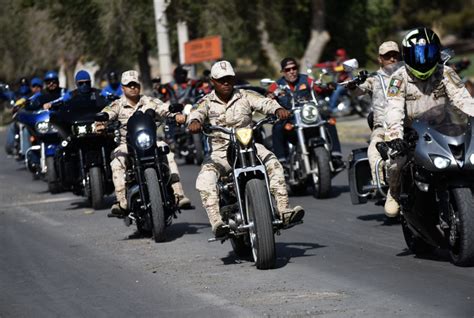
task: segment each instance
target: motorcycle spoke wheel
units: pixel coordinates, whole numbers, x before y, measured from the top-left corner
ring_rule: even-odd
[[[252,179],[247,182],[245,189],[245,206],[249,225],[251,225],[249,229],[250,240],[254,261],[258,269],[270,269],[275,267],[276,259],[275,244],[271,214],[272,212],[270,203],[268,197],[265,181],[258,179]]]
[[[92,167],[89,171],[89,180],[88,185],[89,183],[90,199],[92,208],[96,210],[103,208],[104,204],[104,185],[103,176],[101,168],[97,167]]]
[[[152,228],[152,232],[155,242],[163,242],[165,239],[165,212],[157,175],[156,171],[152,168],[147,168],[144,173],[146,182],[146,187],[148,191],[148,197],[150,204],[150,208]]]

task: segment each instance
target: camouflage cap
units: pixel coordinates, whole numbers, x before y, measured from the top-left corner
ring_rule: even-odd
[[[235,76],[235,73],[232,66],[230,62],[224,60],[214,63],[211,69],[211,77],[215,79],[219,79],[224,77],[227,76]]]
[[[399,49],[398,45],[396,42],[392,41],[386,41],[388,42],[383,42],[379,47],[379,55],[383,55],[391,51],[400,52]]]
[[[121,84],[123,85],[127,85],[132,82],[134,82],[140,84],[139,78],[139,74],[137,71],[133,70],[128,70],[130,71],[123,72],[121,76]]]

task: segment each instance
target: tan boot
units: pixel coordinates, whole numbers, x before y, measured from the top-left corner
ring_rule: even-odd
[[[399,204],[396,200],[391,194],[390,189],[387,194],[386,202],[385,203],[384,207],[386,216],[389,217],[393,218],[398,216],[399,212],[400,209]]]
[[[296,206],[296,207],[283,210],[280,214],[280,216],[284,224],[286,225],[299,222],[303,219],[305,213],[304,209],[300,206]]]
[[[178,202],[178,207],[183,209],[190,208],[191,206],[191,202],[189,198],[185,196],[182,186],[181,182],[176,182],[172,184],[172,187],[175,195],[176,195]]]

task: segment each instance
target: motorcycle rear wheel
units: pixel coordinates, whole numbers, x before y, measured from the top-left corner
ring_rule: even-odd
[[[58,178],[54,162],[54,157],[47,157],[46,160],[46,180],[48,185],[48,189],[50,193],[55,194],[60,192],[61,191],[61,187]]]
[[[453,210],[455,222],[451,219],[450,226],[452,232],[454,229],[455,237],[455,241],[449,244],[450,248],[449,247],[452,262],[456,265],[465,267],[474,265],[474,217],[473,213],[474,209],[474,200],[472,191],[468,188],[456,188],[451,191],[451,196],[450,204]]]
[[[330,196],[331,188],[331,177],[330,160],[330,156],[328,152],[325,148],[321,147],[317,147],[313,149],[312,160],[312,169],[317,171],[317,175],[312,174],[311,178],[313,182],[313,196],[316,198],[327,198]]]
[[[91,205],[93,209],[97,210],[103,208],[104,204],[104,185],[102,171],[100,167],[92,167],[89,171],[90,199]]]
[[[270,202],[266,199],[268,196],[265,181],[258,179],[252,179],[247,182],[245,189],[245,199],[247,216],[249,223],[253,225],[249,230],[252,252],[255,264],[258,269],[270,269],[275,267],[276,260],[275,243],[271,214],[272,212]]]
[[[146,186],[148,191],[148,195],[150,203],[151,214],[152,224],[152,234],[155,242],[163,242],[165,239],[165,215],[161,193],[159,186],[158,178],[156,172],[153,168],[147,168],[144,173],[146,182]]]

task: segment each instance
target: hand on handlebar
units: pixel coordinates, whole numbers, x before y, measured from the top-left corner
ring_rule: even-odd
[[[202,128],[202,126],[200,122],[196,120],[193,120],[188,126],[189,131],[194,134],[196,134],[200,132]]]
[[[290,116],[290,112],[284,108],[280,108],[276,110],[275,115],[281,120],[285,120],[289,118]]]
[[[106,128],[106,122],[95,122],[95,132],[98,133],[104,133]]]

